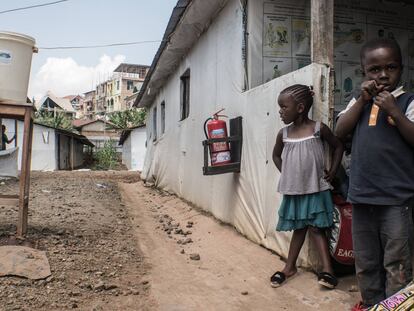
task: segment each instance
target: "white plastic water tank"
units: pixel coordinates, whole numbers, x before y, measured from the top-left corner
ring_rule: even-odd
[[[13,102],[22,104],[26,103],[31,64],[32,59],[32,55],[35,50],[35,39],[29,36],[17,33],[0,31],[0,102]]]

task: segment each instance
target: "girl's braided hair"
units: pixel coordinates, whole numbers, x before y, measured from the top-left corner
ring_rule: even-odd
[[[280,94],[284,94],[292,96],[292,97],[297,104],[301,103],[304,104],[306,112],[307,110],[308,112],[313,103],[313,97],[314,93],[311,86],[303,85],[299,84],[295,84],[284,89]]]

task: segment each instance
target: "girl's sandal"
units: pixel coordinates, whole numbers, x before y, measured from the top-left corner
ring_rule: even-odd
[[[287,279],[285,274],[283,272],[277,271],[271,276],[270,281],[272,287],[276,288],[282,285],[286,280]]]
[[[327,272],[322,272],[318,274],[318,283],[323,286],[330,289],[334,289],[337,286],[338,282],[337,278],[331,274]]]
[[[296,273],[295,273],[289,276],[286,276],[286,274],[280,271],[277,271],[271,276],[270,280],[271,286],[275,288],[279,287],[284,284],[285,284],[288,279],[290,279],[289,280],[293,278],[298,274]]]

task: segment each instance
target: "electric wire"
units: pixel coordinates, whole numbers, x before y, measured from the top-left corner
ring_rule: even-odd
[[[57,1],[46,3],[35,5],[24,7],[23,7],[12,9],[1,11],[0,10],[0,14],[2,14],[16,11],[29,9],[46,6],[57,4],[63,2],[70,1],[68,0],[61,0]]]
[[[137,41],[133,42],[115,43],[99,45],[95,45],[75,46],[66,46],[46,47],[38,47],[38,49],[45,50],[55,50],[76,49],[80,49],[99,48],[106,47],[121,46],[134,45],[150,43],[158,43],[164,41],[162,40],[153,40],[151,41]]]

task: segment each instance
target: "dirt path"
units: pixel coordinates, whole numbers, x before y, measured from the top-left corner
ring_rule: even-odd
[[[176,197],[144,186],[136,173],[122,172],[55,172],[51,173],[35,173],[32,178],[28,237],[24,244],[46,251],[53,275],[45,280],[35,281],[14,277],[0,277],[0,311],[19,310],[35,311],[40,310],[130,311],[135,310],[287,310],[349,310],[352,303],[357,300],[356,293],[347,292],[353,280],[342,280],[338,290],[330,291],[320,289],[313,274],[302,271],[284,286],[278,289],[271,288],[268,283],[269,276],[284,265],[276,255],[242,237],[232,227],[221,224],[208,215],[192,207]],[[0,205],[0,245],[19,244],[13,237],[17,220],[17,209]],[[10,180],[0,183],[0,193],[17,193],[17,181]]]
[[[129,217],[120,197],[117,184],[119,180],[126,182],[138,181],[137,175],[126,172],[89,173],[85,172],[55,172],[51,173],[34,173],[31,182],[31,192],[28,239],[24,244],[46,251],[53,275],[45,280],[35,281],[14,277],[0,277],[0,310],[79,310],[153,310],[153,304],[149,298],[149,285],[146,275],[149,269],[137,245]],[[17,209],[0,205],[0,244],[18,244],[12,239],[17,221]],[[9,180],[0,185],[0,192],[17,192],[16,181]]]
[[[331,291],[321,289],[317,283],[314,274],[303,271],[281,288],[274,289],[269,286],[268,278],[275,270],[283,267],[281,260],[267,250],[247,240],[230,227],[219,223],[209,216],[188,205],[177,197],[168,195],[154,189],[146,188],[141,182],[134,184],[120,184],[121,194],[131,217],[135,233],[144,256],[151,264],[150,278],[151,288],[151,298],[156,301],[158,310],[328,310],[349,310],[357,299],[357,294],[347,291],[354,286],[352,278],[342,278],[341,283],[337,290]],[[200,260],[191,260],[192,255],[196,259],[199,254]]]

